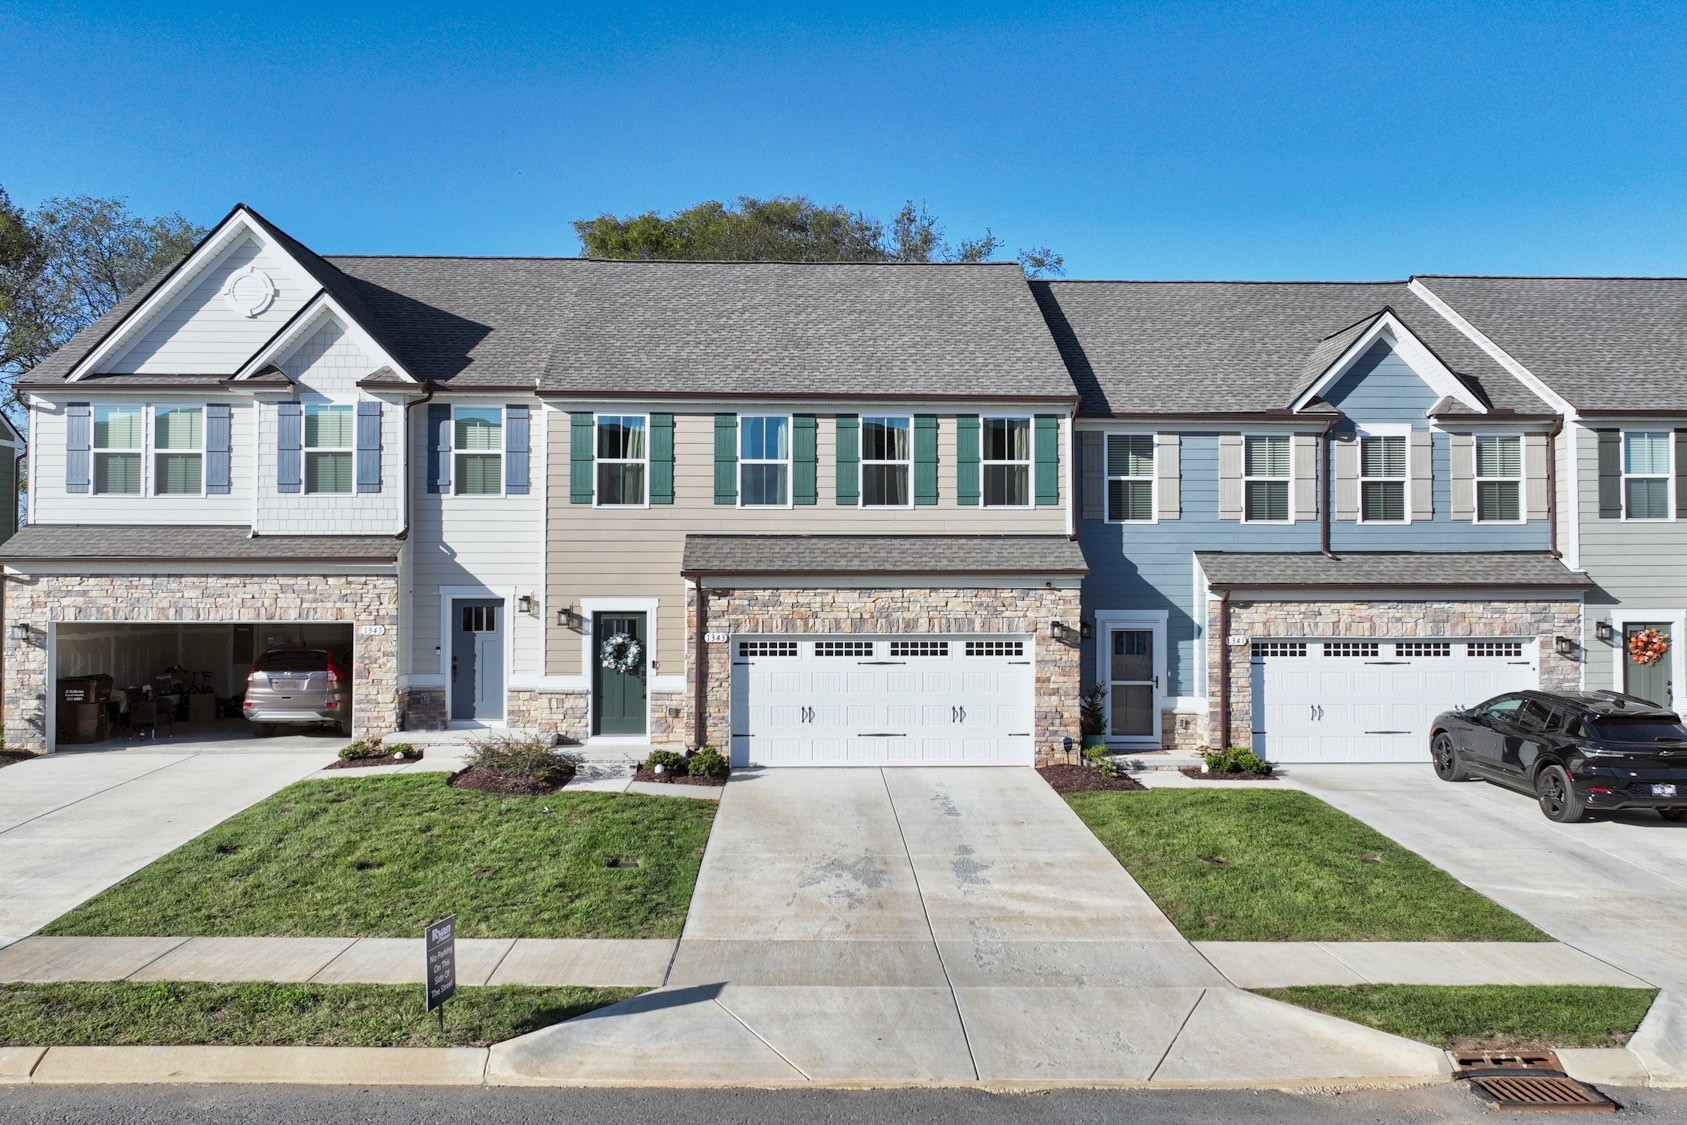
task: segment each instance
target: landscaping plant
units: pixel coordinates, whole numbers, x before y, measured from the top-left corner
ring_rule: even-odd
[[[350,743],[339,751],[338,758],[343,761],[353,761],[384,757],[390,752],[377,738],[364,738]]]
[[[725,778],[730,771],[730,765],[724,756],[713,746],[704,746],[694,753],[687,762],[687,773],[693,777],[702,777]]]
[[[1091,746],[1083,749],[1083,757],[1097,768],[1103,777],[1110,778],[1117,777],[1118,769],[1105,746]]]
[[[1247,748],[1230,747],[1223,750],[1210,751],[1202,755],[1209,773],[1218,774],[1249,774],[1259,776],[1265,776],[1271,773],[1270,765]]]
[[[576,771],[576,762],[542,737],[497,734],[470,741],[471,750],[464,760],[469,767],[482,769],[510,778],[551,786],[561,786],[573,777]]]
[[[645,767],[653,770],[659,766],[668,774],[687,774],[687,763],[686,756],[680,752],[669,750],[656,749],[651,752],[644,763]]]
[[[1106,729],[1105,698],[1107,694],[1107,688],[1098,682],[1080,696],[1080,729],[1084,746],[1100,745]]]

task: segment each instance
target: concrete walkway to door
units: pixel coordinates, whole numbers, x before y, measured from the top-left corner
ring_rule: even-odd
[[[944,1082],[1047,1083],[1434,1077],[1441,1073],[1441,1052],[1235,990],[1183,937],[1038,774],[1020,767],[939,769],[792,769],[737,773],[726,791],[665,989],[493,1048],[490,1073],[505,1082],[561,1083],[694,1081],[747,1084]]]

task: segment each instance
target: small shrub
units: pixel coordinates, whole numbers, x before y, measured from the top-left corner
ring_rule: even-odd
[[[423,755],[422,750],[409,743],[390,744],[387,748],[389,753],[406,760],[420,760]]]
[[[345,761],[361,760],[384,757],[390,752],[377,738],[365,738],[353,742],[341,749],[338,755],[339,759]]]
[[[727,760],[714,746],[704,746],[690,757],[687,764],[687,771],[690,776],[722,778],[727,776],[730,771],[730,766]]]
[[[511,778],[547,785],[560,786],[572,778],[577,770],[573,759],[556,749],[547,738],[533,736],[525,737],[505,734],[494,735],[471,741],[471,750],[464,760],[469,767],[477,767]]]
[[[1095,746],[1083,749],[1083,757],[1097,768],[1103,777],[1111,779],[1117,776],[1119,770],[1104,746]]]
[[[654,769],[658,766],[663,767],[664,771],[671,774],[683,774],[687,772],[687,762],[684,754],[676,751],[656,749],[652,751],[643,764],[647,768]]]
[[[1226,749],[1208,752],[1202,756],[1209,772],[1214,773],[1240,773],[1264,776],[1271,772],[1271,766],[1247,748],[1231,747]]]
[[[1081,735],[1088,737],[1104,735],[1106,728],[1105,698],[1108,693],[1107,686],[1097,683],[1080,695],[1080,727]]]

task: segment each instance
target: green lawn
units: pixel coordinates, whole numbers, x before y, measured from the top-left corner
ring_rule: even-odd
[[[1369,984],[1356,986],[1310,986],[1259,990],[1259,994],[1448,1049],[1461,1050],[1532,1048],[1612,1047],[1624,1045],[1647,1013],[1657,990],[1585,986],[1434,986]]]
[[[636,995],[639,990],[504,986],[461,989],[445,1006],[445,1031],[441,1035],[434,1015],[424,1010],[420,985],[332,985],[249,983],[242,984],[105,982],[0,985],[0,1045],[174,1045],[479,1046],[506,1040]]]
[[[1448,940],[1526,941],[1549,940],[1545,934],[1416,855],[1320,800],[1299,791],[1156,789],[1143,792],[1086,792],[1066,796],[1072,807],[1189,940],[1267,941]]]
[[[425,923],[456,912],[459,937],[648,938],[679,937],[716,808],[713,802],[622,794],[586,793],[510,798],[448,787],[444,772],[297,783],[225,822],[51,923],[42,932],[51,935],[354,936],[418,937]],[[609,867],[616,860],[637,860],[637,866]]]

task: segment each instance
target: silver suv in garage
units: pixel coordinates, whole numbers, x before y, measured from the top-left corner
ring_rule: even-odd
[[[248,677],[243,712],[260,738],[275,734],[278,726],[333,724],[348,738],[352,729],[350,656],[345,651],[331,648],[277,647],[266,650],[253,665]]]

